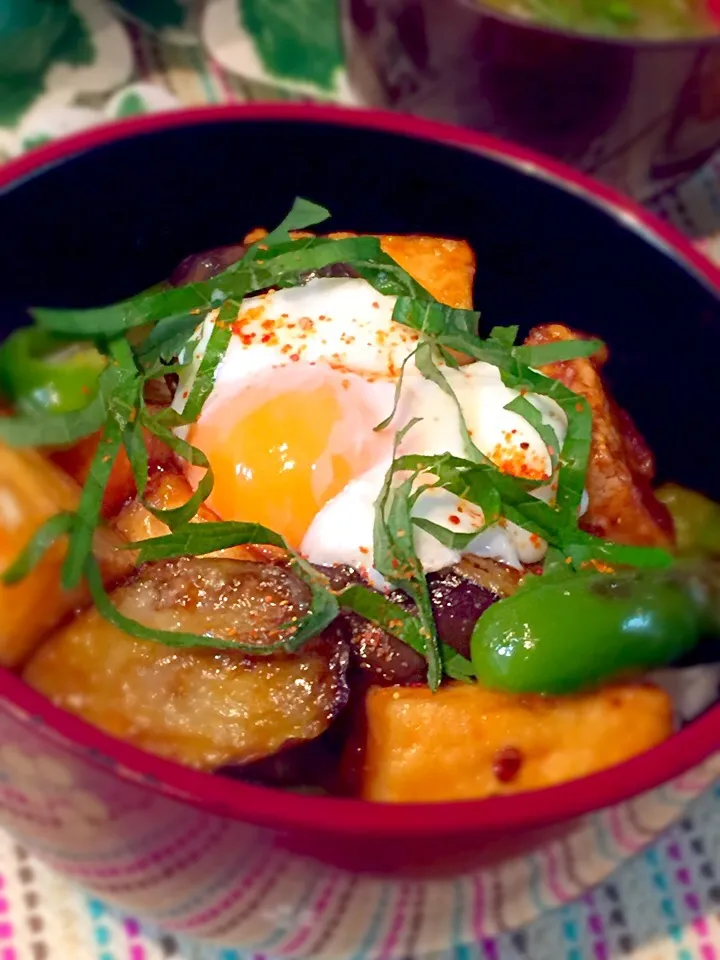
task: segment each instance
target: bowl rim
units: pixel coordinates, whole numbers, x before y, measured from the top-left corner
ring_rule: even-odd
[[[606,808],[645,792],[689,771],[720,748],[720,702],[660,745],[624,763],[592,775],[541,790],[477,800],[414,804],[369,803],[363,800],[302,795],[254,785],[181,766],[119,740],[58,707],[5,668],[0,668],[0,707],[24,721],[34,723],[51,741],[60,738],[64,749],[126,781],[142,784],[148,789],[240,821],[284,830],[404,839],[485,833],[492,830],[541,827]],[[101,146],[147,134],[208,123],[238,123],[252,121],[315,123],[406,136],[475,152],[580,196],[675,260],[711,292],[720,298],[720,270],[680,233],[615,190],[556,161],[482,133],[395,113],[315,104],[253,103],[184,109],[130,118],[95,127],[37,148],[0,167],[0,202],[6,191],[68,159]]]

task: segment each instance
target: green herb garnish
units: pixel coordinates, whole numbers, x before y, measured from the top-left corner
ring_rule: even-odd
[[[385,429],[391,424],[395,417],[398,407],[401,395],[404,375],[408,364],[416,354],[418,348],[415,348],[406,356],[401,365],[399,374],[395,386],[393,405],[389,415],[382,421],[374,427],[374,431],[379,432]]]
[[[329,211],[323,207],[303,198],[298,197],[294,201],[290,211],[277,227],[250,247],[244,259],[254,259],[258,251],[290,240],[290,231],[298,231],[325,221],[330,217]]]
[[[219,308],[224,302],[272,287],[291,287],[301,283],[304,275],[337,263],[372,264],[374,259],[383,256],[378,239],[371,237],[339,239],[311,238],[289,241],[267,249],[258,249],[252,260],[243,259],[209,280],[190,284],[177,288],[144,294],[115,305],[89,310],[65,310],[35,309],[31,313],[39,327],[64,335],[88,338],[117,336],[137,327],[175,320]],[[385,283],[388,267],[377,272],[378,283]]]
[[[39,527],[20,553],[13,562],[5,571],[2,577],[2,582],[7,585],[12,585],[19,582],[27,576],[40,562],[49,549],[61,538],[72,531],[75,520],[75,514],[68,512],[62,512],[52,516]]]
[[[521,395],[506,405],[504,409],[518,414],[534,428],[547,448],[553,470],[557,467],[559,456],[559,440],[552,426],[544,422],[541,412],[525,396]]]
[[[225,522],[210,522],[197,524],[186,524],[168,535],[128,544],[126,548],[138,550],[138,564],[187,556],[198,556],[244,544],[266,544],[280,547],[289,554],[292,570],[310,586],[312,601],[306,617],[296,623],[277,629],[292,632],[290,637],[266,646],[237,644],[227,640],[222,646],[262,655],[275,652],[282,648],[291,651],[299,649],[307,640],[321,632],[337,616],[339,609],[335,595],[328,589],[326,579],[292,549],[280,535],[257,523]],[[196,635],[180,635],[185,639],[173,645],[191,646],[195,645],[210,646],[217,645],[212,638],[200,638]],[[139,634],[122,627],[135,636]]]
[[[179,356],[198,326],[198,314],[179,314],[159,321],[152,329],[147,337],[142,343],[138,351],[138,358],[144,366],[148,367],[159,361],[165,364],[170,364],[173,359]]]
[[[457,413],[460,430],[467,457],[475,462],[489,462],[472,440],[460,403],[449,383],[439,366],[431,344],[426,340],[420,343],[416,350],[416,366],[424,378],[431,381],[453,400]],[[439,352],[436,347],[435,352]]]
[[[433,300],[418,299],[407,296],[398,296],[393,313],[393,319],[428,336],[441,336],[454,334],[477,336],[480,312],[449,307]]]
[[[442,346],[466,353],[472,357],[498,366],[504,384],[523,393],[530,392],[551,397],[566,414],[568,425],[565,440],[560,453],[559,462],[557,502],[565,523],[570,528],[576,527],[589,457],[592,428],[592,415],[586,399],[572,391],[559,381],[543,376],[523,361],[525,347],[515,347],[492,337],[485,341],[467,336],[454,335],[439,337],[437,342]],[[589,356],[601,346],[600,341],[571,341],[579,346],[577,356]],[[533,347],[534,362],[540,365],[545,362],[541,351],[543,346],[556,347],[555,343]]]
[[[377,237],[290,239],[290,232],[317,224],[330,216],[326,209],[299,198],[280,225],[248,249],[245,256],[213,279],[173,289],[159,287],[117,304],[90,310],[33,310],[36,326],[79,343],[91,340],[108,361],[98,376],[98,391],[83,409],[64,414],[0,417],[0,440],[14,446],[61,446],[99,432],[102,436],[76,513],[62,513],[44,523],[2,579],[9,584],[23,578],[61,536],[69,538],[61,583],[70,590],[84,575],[99,613],[130,635],[172,646],[230,648],[258,655],[296,649],[323,630],[343,608],[362,614],[428,658],[428,684],[435,690],[444,675],[466,680],[474,676],[470,662],[439,641],[427,580],[414,546],[415,526],[453,549],[464,550],[481,530],[459,533],[412,514],[419,499],[431,488],[441,488],[481,509],[485,528],[504,518],[547,541],[546,576],[567,576],[595,559],[614,565],[665,566],[671,561],[667,551],[608,543],[579,529],[578,518],[590,450],[592,415],[585,399],[534,369],[549,363],[593,355],[602,345],[598,340],[577,340],[531,346],[515,345],[518,327],[494,328],[484,340],[478,333],[479,312],[442,305],[383,250]],[[297,287],[316,271],[336,263],[346,264],[381,293],[397,297],[392,318],[419,333],[419,342],[403,363],[391,412],[376,429],[387,429],[396,414],[407,364],[413,360],[418,372],[455,401],[466,457],[397,455],[397,445],[416,421],[409,422],[396,436],[396,450],[376,505],[373,561],[380,574],[414,600],[414,613],[369,588],[354,585],[335,595],[326,580],[276,533],[255,523],[190,523],[212,490],[213,477],[207,457],[185,440],[181,429],[196,421],[210,395],[244,297],[272,287]],[[171,531],[169,535],[131,545],[140,564],[191,555],[200,556],[244,543],[272,544],[286,550],[292,570],[311,588],[309,611],[277,641],[259,646],[150,628],[122,615],[106,592],[91,548],[111,470],[121,448],[126,451],[141,499],[149,479],[145,432],[155,435],[186,462],[206,470],[189,502],[171,510],[151,510]],[[474,445],[446,370],[458,367],[457,353],[497,366],[504,384],[520,393],[506,408],[521,416],[536,430],[548,449],[557,478],[556,502],[546,503],[532,493],[547,481],[526,480],[503,473]],[[152,412],[144,402],[147,381],[187,368],[204,329],[204,353],[182,412],[171,409]],[[526,395],[545,395],[556,402],[568,418],[563,445]],[[208,311],[215,311],[211,331],[201,327]]]
[[[67,556],[63,566],[61,580],[64,589],[69,590],[78,584],[82,576],[86,560],[91,552],[94,533],[99,523],[103,497],[115,461],[123,443],[128,428],[133,422],[140,399],[142,380],[138,377],[130,346],[124,339],[118,339],[109,343],[110,363],[106,369],[108,373],[108,382],[99,388],[106,391],[107,416],[99,443],[83,488],[70,539]]]
[[[382,627],[386,631],[401,640],[417,652],[427,656],[427,647],[421,624],[417,617],[402,606],[371,589],[358,584],[352,584],[338,594],[338,601],[341,607],[354,612]],[[451,678],[462,680],[471,679],[474,675],[472,663],[445,643],[440,643],[439,647],[444,673]]]
[[[437,689],[442,678],[442,661],[428,584],[414,546],[412,511],[415,496],[414,483],[418,474],[413,474],[397,487],[393,487],[395,457],[387,474],[376,507],[373,541],[374,566],[390,583],[407,593],[415,602],[425,654],[428,660],[428,683],[431,689]],[[418,421],[413,419],[396,435],[395,448],[405,435]]]

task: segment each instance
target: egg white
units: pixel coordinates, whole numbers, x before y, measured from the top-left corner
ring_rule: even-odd
[[[350,278],[316,278],[301,286],[279,290],[243,301],[234,327],[237,331],[216,373],[215,390],[208,400],[203,415],[209,415],[215,397],[226,384],[236,385],[261,371],[294,363],[313,364],[322,363],[338,369],[351,371],[369,378],[395,378],[402,363],[419,339],[414,331],[392,321],[392,315],[396,298],[380,294],[365,280]],[[217,311],[211,311],[200,326],[191,363],[183,370],[175,400],[176,409],[181,410],[194,382],[212,331]]]
[[[541,464],[548,478],[551,474],[551,457],[537,431],[519,415],[504,408],[520,393],[503,385],[498,368],[479,361],[459,369],[443,368],[443,373],[460,404],[466,425],[477,447],[490,458],[499,446],[522,454],[530,465]],[[391,463],[390,457],[350,483],[318,512],[302,543],[302,551],[310,561],[322,564],[341,563],[363,568],[378,587],[385,583],[375,569],[372,546],[375,503]],[[412,363],[407,365],[403,387],[403,405],[389,429],[400,429],[411,417],[419,419],[402,441],[398,454],[445,454],[467,456],[456,403],[438,385],[422,377]],[[430,532],[414,528],[414,548],[426,573],[457,563],[464,553],[494,558],[517,568],[543,559],[548,546],[542,539],[506,520],[481,530],[462,551],[440,543]],[[481,509],[442,489],[428,489],[417,500],[412,515],[429,520],[454,533],[471,533],[485,524]],[[553,400],[529,394],[525,396],[540,412],[544,423],[552,427],[561,446],[567,429],[566,415]],[[554,496],[551,482],[533,491],[540,499],[549,500]]]

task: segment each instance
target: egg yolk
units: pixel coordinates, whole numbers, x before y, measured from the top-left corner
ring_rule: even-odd
[[[288,370],[282,370],[283,388],[268,390],[259,384],[228,396],[221,396],[191,429],[188,440],[206,454],[215,476],[214,488],[208,502],[223,520],[256,521],[283,535],[292,546],[298,547],[317,512],[355,477],[366,471],[388,452],[389,438],[373,432],[373,427],[384,415],[373,400],[373,385],[357,377],[330,370],[296,382]],[[189,480],[196,483],[203,472],[191,467]]]

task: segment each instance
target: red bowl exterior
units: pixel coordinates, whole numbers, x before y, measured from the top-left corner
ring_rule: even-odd
[[[492,133],[556,157],[606,181],[640,199],[646,199],[684,177],[704,163],[720,144],[720,37],[678,41],[643,41],[594,38],[539,26],[503,16],[475,0],[347,0],[348,63],[351,80],[367,102]]]
[[[263,891],[275,890],[276,902],[282,904],[284,884],[307,885],[349,898],[364,874],[393,878],[453,877],[571,834],[579,817],[635,796],[684,773],[720,748],[720,706],[715,707],[661,746],[615,769],[540,792],[479,802],[387,806],[356,801],[287,794],[189,770],[122,743],[53,706],[7,670],[0,671],[0,822],[57,869],[125,908],[151,914],[166,926],[219,942],[239,942],[247,922],[271,940],[274,926],[289,928],[291,941],[303,918],[261,913]],[[486,154],[534,175],[561,183],[674,255],[706,285],[720,292],[720,272],[680,235],[611,190],[557,164],[488,137],[446,126],[389,114],[276,104],[196,110],[139,118],[89,132],[40,148],[0,170],[0,190],[72,155],[115,140],[177,126],[248,119],[317,121],[404,134]],[[282,956],[301,956],[309,944],[284,947]]]

